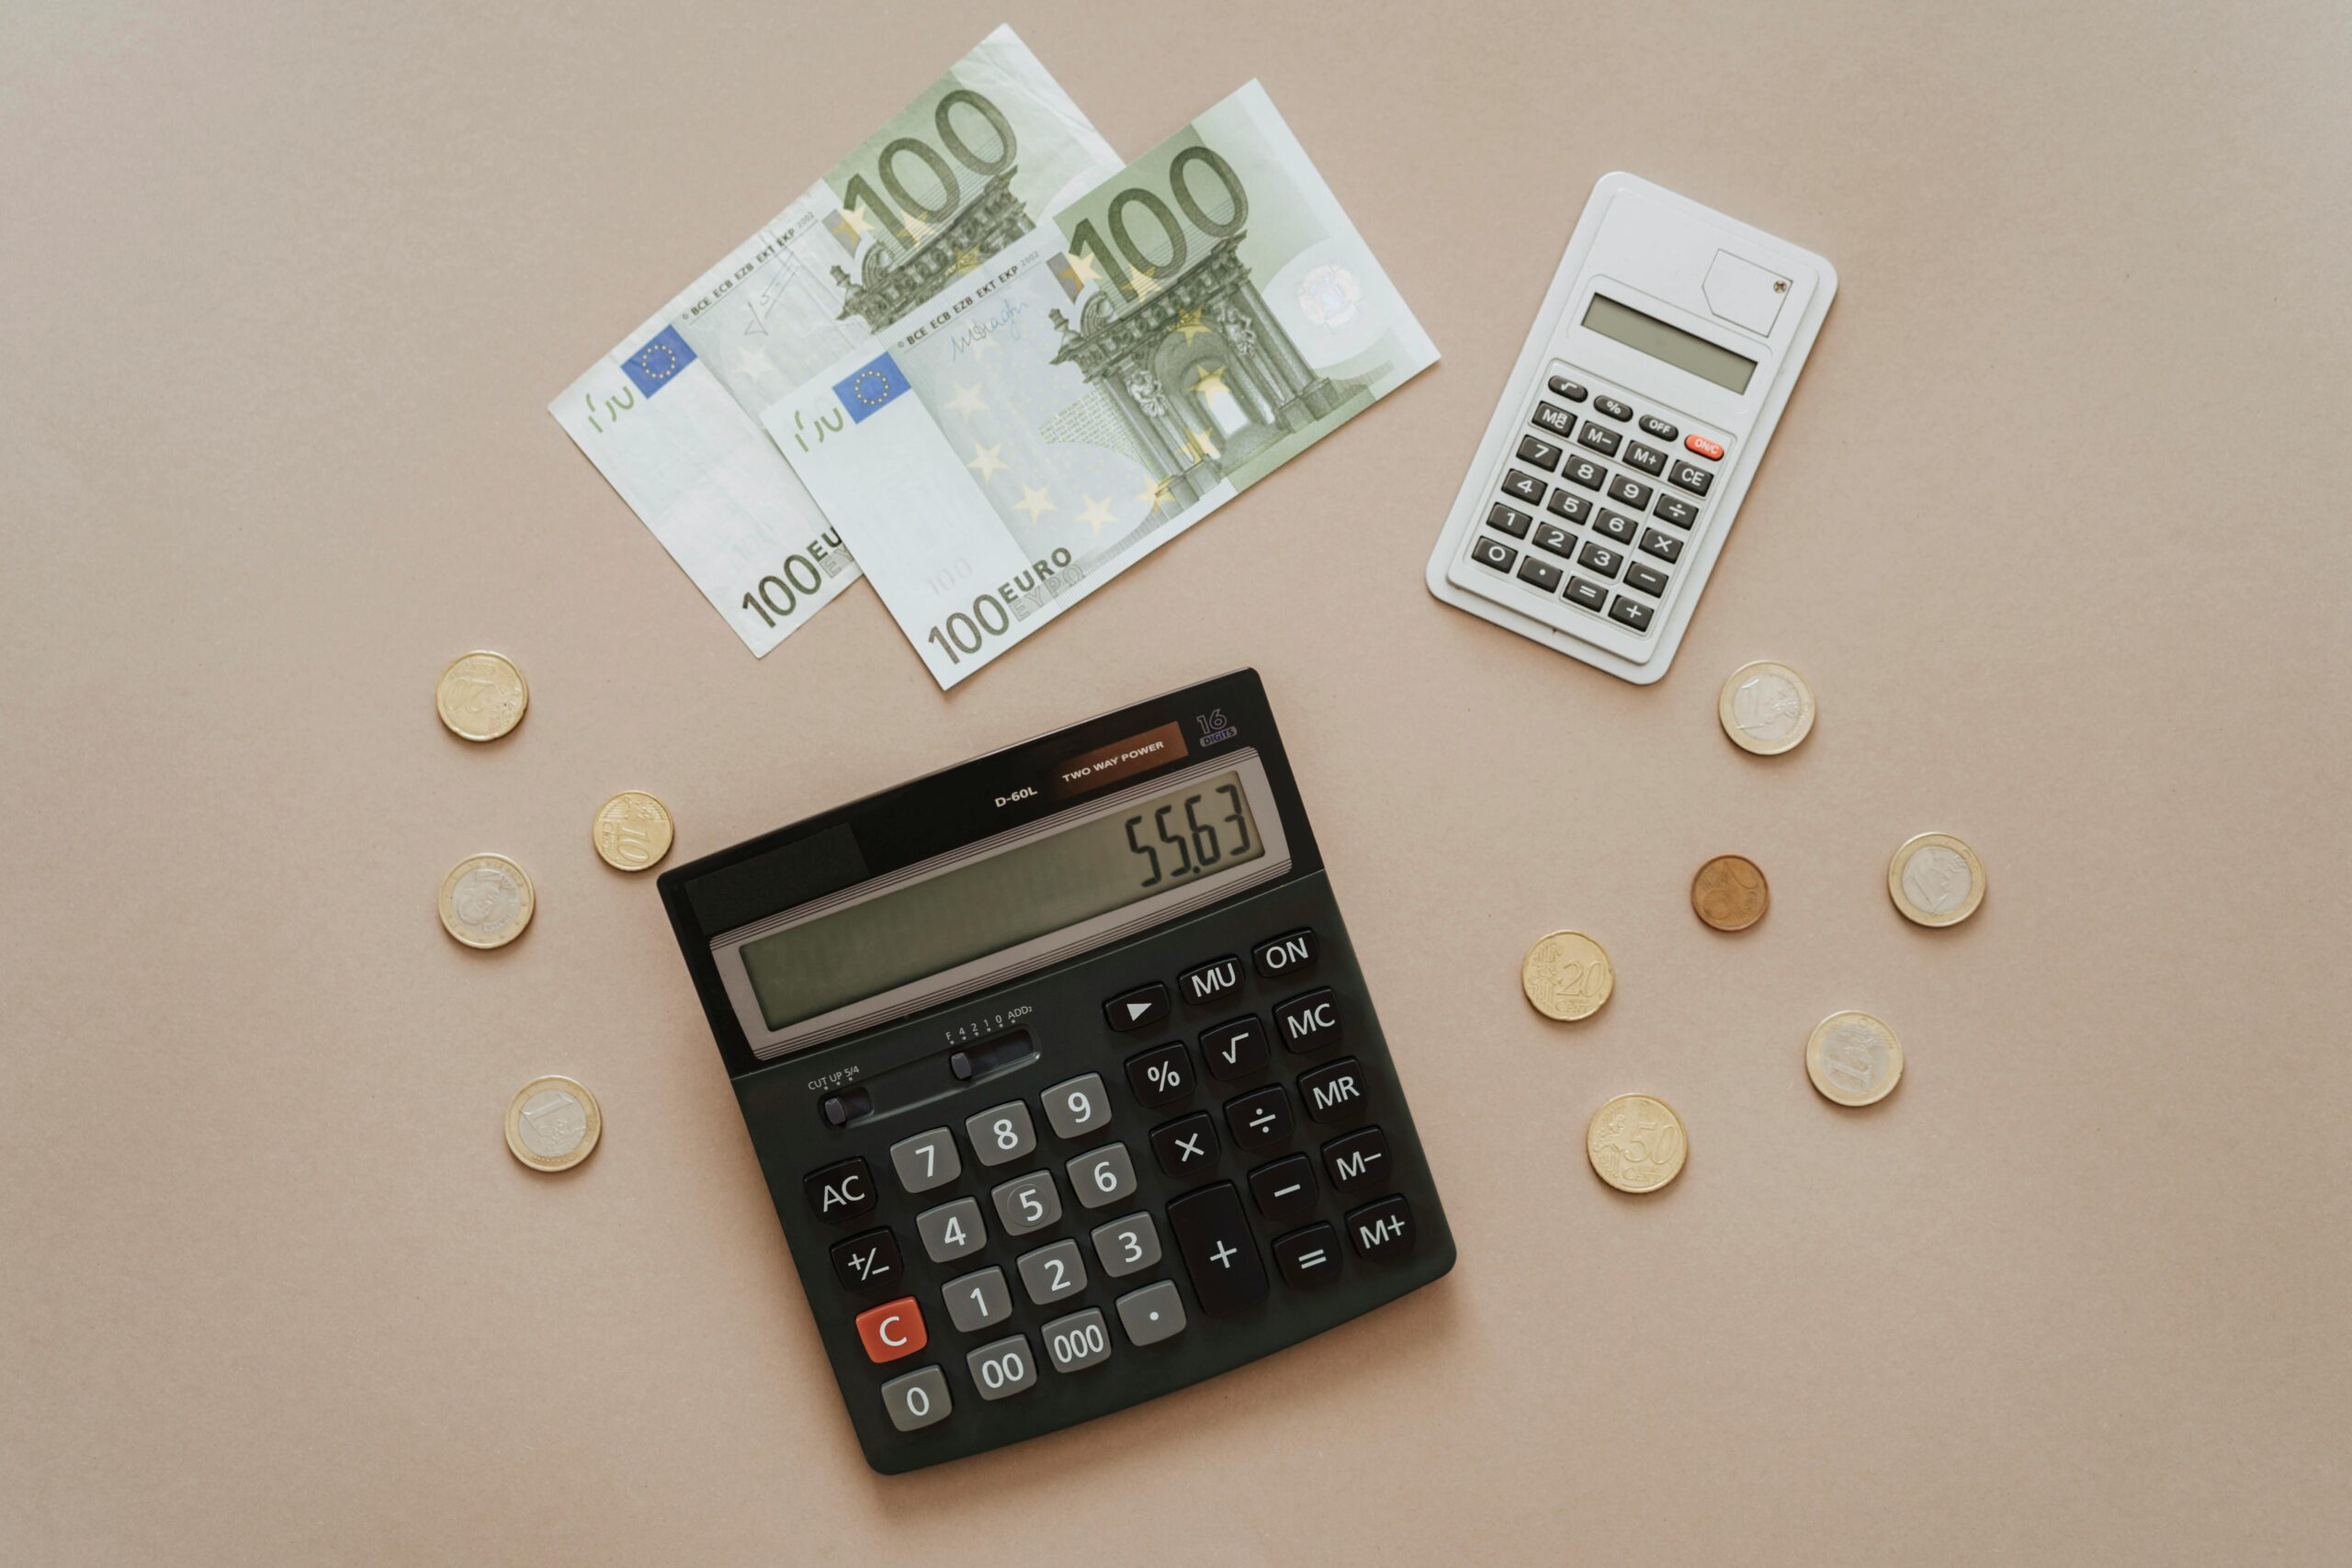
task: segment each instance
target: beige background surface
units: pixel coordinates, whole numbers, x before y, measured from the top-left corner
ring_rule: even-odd
[[[864,589],[761,662],[748,656],[542,410],[579,370],[1001,18],[973,6],[132,6],[17,3],[0,20],[5,872],[0,872],[0,1559],[12,1562],[1414,1562],[2323,1563],[2347,1553],[2346,761],[2347,134],[2344,7],[1944,6],[1927,23],[1869,6],[1006,7],[1114,144],[1132,153],[1258,73],[1446,355],[1436,370],[947,698]],[[691,856],[969,753],[1246,661],[1268,682],[1461,1242],[1451,1279],[1349,1329],[1142,1410],[941,1471],[885,1482],[859,1461],[717,1057],[647,881],[594,861],[588,817],[617,787],[662,793]],[[1631,688],[1433,603],[1420,565],[1588,189],[1624,166],[1833,257],[1843,289],[1671,677]],[[1577,1148],[1591,1107],[1630,1088],[1672,1100],[1695,1141],[1680,1184],[1649,1201],[1602,1190]],[[1909,1076],[1876,1112],[1841,1113],[1805,1087],[1801,1041],[1838,1007],[1880,1012],[1909,1043]],[[1721,676],[1758,655],[1807,671],[1823,705],[1813,740],[1777,764],[1735,752],[1712,716]],[[1928,828],[1966,834],[1992,869],[1983,913],[1945,934],[1902,923],[1883,891],[1892,847]],[[431,908],[444,869],[481,847],[521,858],[542,896],[528,936],[491,957],[447,941]],[[554,1070],[603,1097],[605,1145],[569,1179],[524,1171],[498,1133],[512,1089]],[[1617,999],[1588,1027],[1547,1027],[1514,989],[1528,940],[1564,923],[1600,934],[1621,970]],[[511,650],[535,690],[522,730],[484,750],[442,734],[428,698],[442,662],[478,644]],[[1733,848],[1767,866],[1777,902],[1747,937],[1712,935],[1685,905],[1694,865]]]

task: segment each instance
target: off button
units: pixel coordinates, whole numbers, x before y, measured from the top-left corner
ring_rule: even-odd
[[[1272,978],[1311,970],[1319,956],[1319,942],[1312,929],[1303,929],[1269,940],[1254,948],[1252,953],[1254,966],[1261,976]]]

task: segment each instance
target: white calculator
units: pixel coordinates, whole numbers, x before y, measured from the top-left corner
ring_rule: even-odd
[[[1639,684],[1664,675],[1836,291],[1837,274],[1827,260],[1630,175],[1611,172],[1596,184],[1426,569],[1429,588],[1439,599]]]

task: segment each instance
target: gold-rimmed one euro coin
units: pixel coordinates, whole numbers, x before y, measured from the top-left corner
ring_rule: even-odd
[[[515,1094],[505,1116],[505,1139],[515,1159],[534,1169],[551,1172],[568,1169],[584,1161],[596,1146],[601,1134],[601,1111],[595,1097],[582,1084],[568,1077],[551,1076],[533,1079]]]
[[[591,835],[597,853],[608,865],[625,872],[643,871],[660,863],[670,851],[673,839],[673,822],[666,805],[651,795],[639,791],[624,791],[606,799],[596,812]]]
[[[1577,1021],[1590,1016],[1608,1001],[1613,990],[1613,971],[1606,952],[1589,937],[1577,931],[1562,931],[1546,934],[1532,945],[1522,961],[1522,988],[1530,1003],[1544,1016],[1558,1021]]]
[[[1608,1100],[1594,1114],[1588,1125],[1587,1150],[1591,1168],[1603,1181],[1623,1192],[1640,1193],[1657,1190],[1672,1181],[1682,1170],[1688,1153],[1688,1135],[1677,1113],[1663,1100],[1645,1094],[1623,1094]]]
[[[1807,737],[1816,717],[1815,699],[1806,681],[1793,669],[1778,661],[1759,660],[1739,666],[1724,683],[1719,695],[1718,718],[1727,737],[1741,749],[1758,755],[1777,755],[1792,750]]]
[[[1695,875],[1690,889],[1690,906],[1702,920],[1714,930],[1728,932],[1743,931],[1761,920],[1770,905],[1769,886],[1762,872],[1752,861],[1735,853],[1717,856],[1703,863]]]
[[[528,688],[519,670],[505,655],[479,649],[460,656],[446,668],[435,685],[435,707],[441,720],[451,732],[469,741],[485,742],[505,736],[520,723],[528,705]]]
[[[1985,870],[1973,847],[1958,838],[1945,833],[1924,833],[1909,839],[1898,848],[1890,863],[1887,883],[1890,898],[1905,918],[1920,925],[1938,928],[1951,926],[1968,919],[1981,904],[1986,888]]]
[[[439,887],[438,907],[441,921],[451,937],[469,947],[487,949],[503,946],[520,935],[535,913],[536,895],[531,880],[517,863],[503,855],[485,853],[467,857],[451,869]]]
[[[1805,1055],[1806,1072],[1817,1092],[1840,1106],[1858,1107],[1877,1103],[1894,1090],[1902,1077],[1905,1057],[1899,1039],[1885,1022],[1865,1012],[1848,1010],[1830,1015],[1815,1027],[1807,1042]]]

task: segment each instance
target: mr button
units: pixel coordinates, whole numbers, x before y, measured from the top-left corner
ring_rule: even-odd
[[[1285,1047],[1295,1054],[1308,1054],[1339,1044],[1342,1036],[1341,1019],[1334,993],[1327,987],[1301,995],[1278,1004],[1273,1010],[1276,1029]]]

